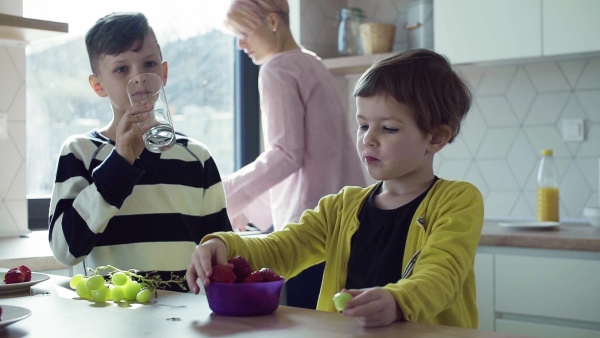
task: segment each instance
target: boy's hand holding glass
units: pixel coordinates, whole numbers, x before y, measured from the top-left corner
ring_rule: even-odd
[[[143,137],[147,149],[152,152],[159,153],[170,149],[175,143],[175,134],[170,115],[162,80],[161,76],[151,73],[144,73],[136,76],[129,80],[126,89],[132,106],[139,105],[145,103],[153,104],[154,108],[149,119],[139,124],[141,129],[145,130]]]

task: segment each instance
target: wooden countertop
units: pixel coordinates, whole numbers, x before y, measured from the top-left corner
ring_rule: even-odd
[[[507,228],[499,226],[497,221],[485,221],[480,240],[479,245],[532,248],[563,250],[575,250],[600,252],[600,228],[593,227],[589,224],[577,223],[565,223],[555,228],[543,229],[523,229]]]
[[[21,292],[17,294],[0,294],[0,304],[21,307],[31,311],[31,316],[14,323],[2,329],[2,337],[12,338],[28,336],[37,337],[103,337],[114,335],[121,337],[247,337],[255,338],[272,337],[390,337],[426,337],[453,338],[468,337],[493,338],[526,337],[523,336],[427,324],[399,322],[385,327],[375,328],[361,328],[354,318],[346,317],[341,314],[285,306],[281,306],[271,315],[252,317],[231,317],[216,315],[210,309],[205,296],[159,290],[158,297],[146,305],[135,304],[119,306],[111,302],[100,304],[78,299],[76,294],[68,286],[68,277],[52,276],[50,280],[41,283],[33,287],[31,292]]]

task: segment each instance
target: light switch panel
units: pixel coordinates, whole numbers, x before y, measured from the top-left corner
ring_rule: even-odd
[[[0,113],[0,140],[9,138],[8,137],[8,113]]]
[[[585,140],[585,132],[584,119],[570,119],[568,120],[563,120],[562,129],[563,133],[563,141],[576,141],[580,142]]]

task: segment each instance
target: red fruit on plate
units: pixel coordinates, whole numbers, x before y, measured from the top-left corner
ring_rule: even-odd
[[[237,278],[234,272],[226,266],[224,265],[216,265],[212,267],[212,273],[210,277],[210,281],[212,282],[221,283],[231,283],[235,282],[236,278]]]
[[[27,266],[23,265],[22,265],[17,268],[24,274],[25,278],[24,282],[28,282],[31,281],[32,275],[31,276],[31,271]]]
[[[241,283],[259,283],[264,281],[263,278],[263,274],[258,271],[254,271],[243,279]]]
[[[234,265],[233,272],[236,274],[237,278],[237,282],[241,282],[245,277],[251,274],[251,273],[255,271],[251,268],[249,263],[244,257],[240,256],[236,256],[236,257],[231,258],[227,261]]]
[[[7,285],[8,284],[20,283],[25,281],[25,275],[20,270],[16,269],[12,269],[8,271],[7,271],[4,277],[4,281]]]
[[[283,278],[272,270],[268,268],[263,268],[258,271],[262,274],[264,283],[265,282],[269,282],[281,280]]]

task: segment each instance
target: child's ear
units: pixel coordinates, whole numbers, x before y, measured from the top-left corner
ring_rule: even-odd
[[[168,65],[167,61],[163,61],[162,63],[163,71],[163,86],[166,86],[167,82],[168,74]]]
[[[435,154],[446,146],[451,138],[453,134],[452,130],[449,125],[444,124],[437,128],[434,133],[431,134],[427,153]]]
[[[96,94],[101,97],[106,97],[108,96],[100,82],[97,76],[93,74],[89,76],[89,81],[90,85]]]

